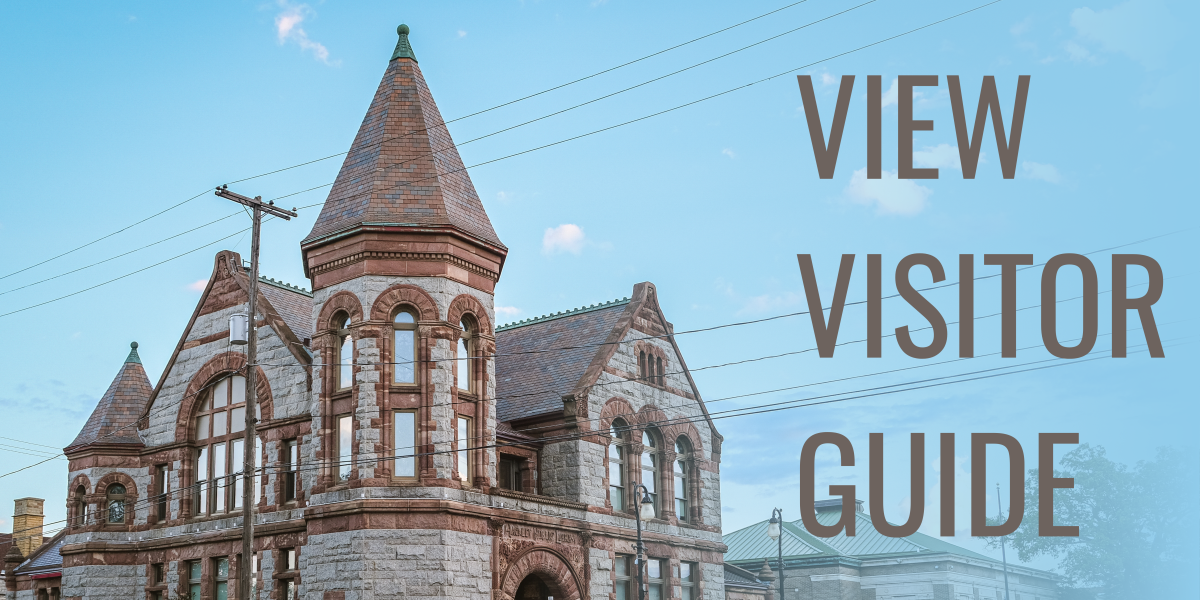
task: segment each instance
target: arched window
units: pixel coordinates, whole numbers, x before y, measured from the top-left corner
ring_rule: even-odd
[[[690,481],[688,465],[691,458],[691,448],[690,441],[684,436],[680,436],[676,442],[676,459],[673,466],[675,507],[676,516],[681,521],[687,521],[689,517],[689,505]]]
[[[244,483],[240,475],[244,462],[244,447],[246,379],[239,374],[221,380],[205,395],[197,410],[194,433],[196,446],[195,454],[194,485],[192,489],[192,514],[196,516],[219,513],[240,508]],[[256,404],[256,417],[261,418],[260,405]]]
[[[126,489],[122,484],[115,483],[108,486],[106,492],[106,500],[107,522],[111,524],[122,524],[126,522],[126,506],[125,501]]]
[[[353,340],[349,330],[351,323],[349,316],[344,313],[340,313],[333,318],[338,330],[338,366],[336,380],[336,390],[350,389],[353,384]]]
[[[474,378],[473,366],[471,358],[475,345],[474,341],[475,330],[473,323],[469,317],[464,317],[460,324],[462,330],[457,347],[456,357],[457,361],[457,386],[459,390],[471,392]]]
[[[641,458],[642,484],[647,488],[656,516],[659,512],[659,507],[657,489],[657,485],[660,480],[659,475],[660,461],[659,448],[654,437],[649,430],[644,430],[643,435],[643,452]]]
[[[77,487],[74,493],[73,498],[75,506],[75,527],[83,526],[87,525],[88,516],[88,505],[86,497],[86,489],[83,485]]]
[[[661,386],[665,384],[664,371],[663,366],[663,362],[661,357],[657,357],[656,360],[657,363],[656,368],[656,378],[657,384]]]
[[[642,380],[648,380],[649,375],[648,374],[647,363],[646,361],[647,357],[645,352],[641,351],[638,358],[639,376]]]
[[[614,419],[611,425],[611,441],[609,446],[608,457],[609,498],[613,510],[625,510],[625,487],[624,483],[625,475],[625,448],[627,426],[622,419]]]
[[[400,309],[393,318],[394,336],[394,382],[401,384],[411,384],[416,383],[416,317],[406,309]]]

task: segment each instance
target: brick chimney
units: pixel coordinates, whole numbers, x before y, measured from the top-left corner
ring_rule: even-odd
[[[22,498],[15,500],[15,510],[13,518],[13,545],[19,549],[26,558],[43,543],[43,523],[44,519],[43,508],[44,500],[35,498]]]

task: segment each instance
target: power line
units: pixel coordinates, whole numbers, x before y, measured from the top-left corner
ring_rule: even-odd
[[[442,121],[441,126],[479,115],[573,85],[691,44],[766,17],[808,1],[801,0],[735,24],[670,47],[615,66],[514,100],[509,101],[447,121]],[[208,193],[212,188],[207,188],[198,194],[129,225],[60,254],[16,271],[0,276],[1,280],[47,263],[87,247],[118,234],[190,202]],[[341,152],[316,159],[232,181],[226,183],[238,183],[282,172],[344,155],[349,152]],[[428,129],[412,130],[404,135],[382,140],[375,144],[383,144]]]

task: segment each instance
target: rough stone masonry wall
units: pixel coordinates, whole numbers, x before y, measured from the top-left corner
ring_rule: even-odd
[[[544,446],[540,454],[540,459],[542,493],[546,496],[603,507],[607,497],[604,482],[606,463],[605,448],[598,444],[583,440],[568,440]]]
[[[343,291],[351,293],[358,299],[364,315],[369,315],[378,296],[394,285],[407,284],[423,289],[436,302],[439,319],[447,320],[450,305],[457,296],[465,294],[472,296],[486,308],[488,321],[495,325],[494,300],[491,295],[447,278],[437,277],[396,277],[367,275],[320,290],[314,293],[313,320],[315,324],[326,301],[335,294]],[[451,392],[455,383],[454,372],[455,343],[439,339],[435,343],[431,358],[437,362],[432,376],[433,391],[431,417],[438,424],[432,440],[436,454],[433,459],[436,477],[446,479],[451,478],[454,465],[453,444],[455,422]],[[388,371],[377,364],[382,360],[377,339],[360,339],[355,342],[358,355],[356,362],[369,364],[355,377],[360,385],[356,408],[357,440],[361,445],[381,442],[381,432],[370,420],[379,416],[379,407],[374,385]],[[313,431],[320,431],[320,417],[315,407],[319,405],[321,387],[316,373],[321,369],[315,369],[312,399]],[[495,449],[486,449],[487,474],[490,480],[495,481],[497,459]],[[494,360],[487,360],[487,398],[495,398]],[[487,432],[494,434],[496,425],[493,405],[481,422]],[[310,462],[318,455],[320,440],[314,440],[311,448],[303,451]],[[372,465],[365,463],[360,466],[360,476],[369,477]],[[359,458],[368,459],[374,455],[363,453]],[[491,445],[489,440],[482,445]]]
[[[144,596],[146,566],[142,565],[91,565],[65,568],[62,579],[62,597],[78,597],[82,600],[127,600]]]
[[[309,536],[300,556],[301,580],[300,595],[305,600],[322,600],[326,591],[345,591],[345,600],[373,600],[387,598],[403,598],[407,600],[490,600],[492,576],[490,570],[492,536],[440,530],[386,530],[368,529]]]
[[[175,435],[179,405],[196,372],[214,356],[234,349],[225,338],[180,351],[151,409],[148,426],[140,435],[149,448],[176,442]],[[269,326],[256,328],[258,359],[270,386],[273,402],[274,418],[285,418],[305,413],[308,409],[306,373],[286,346],[286,342]],[[197,317],[186,341],[196,340],[228,330],[228,323],[230,315],[249,311],[247,303]]]

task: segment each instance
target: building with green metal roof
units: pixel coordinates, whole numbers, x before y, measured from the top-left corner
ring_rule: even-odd
[[[844,530],[832,538],[821,538],[806,530],[801,520],[783,521],[780,541],[769,537],[767,520],[724,535],[726,563],[756,572],[769,560],[769,570],[779,571],[778,557],[782,543],[785,600],[1005,600],[1004,567],[1000,561],[922,533],[899,538],[885,536],[873,527],[870,515],[863,511],[862,501],[856,501],[855,535],[849,537]],[[1025,567],[1008,565],[1009,600],[1049,600],[1058,598],[1057,575]],[[836,525],[841,519],[841,499],[816,502],[817,520],[823,525]],[[765,600],[775,600],[779,592],[777,584]]]

